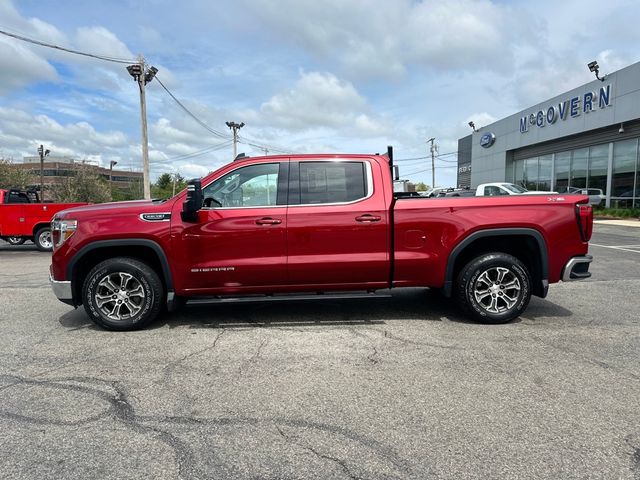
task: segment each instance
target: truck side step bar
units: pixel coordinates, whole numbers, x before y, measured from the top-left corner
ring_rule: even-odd
[[[240,303],[280,301],[332,300],[349,299],[378,298],[391,298],[391,293],[363,292],[354,292],[352,293],[332,293],[302,294],[282,294],[266,295],[244,296],[235,297],[229,296],[210,297],[187,299],[187,303],[193,305],[232,303]]]

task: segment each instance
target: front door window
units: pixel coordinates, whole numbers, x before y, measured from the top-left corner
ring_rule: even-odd
[[[278,205],[277,198],[279,167],[279,163],[270,163],[247,166],[237,169],[218,179],[203,189],[203,208],[232,208],[273,206]]]

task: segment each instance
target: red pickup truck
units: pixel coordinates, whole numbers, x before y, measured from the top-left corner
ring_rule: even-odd
[[[0,189],[0,238],[14,245],[19,245],[28,240],[32,240],[40,251],[52,251],[50,223],[54,214],[60,211],[76,206],[86,205],[86,203],[41,203],[37,191],[16,189]]]
[[[246,158],[230,163],[200,180],[192,180],[185,191],[168,200],[126,202],[80,207],[58,213],[52,222],[54,249],[49,280],[58,299],[73,306],[83,304],[90,318],[101,327],[116,330],[129,330],[143,327],[159,315],[166,301],[169,310],[196,296],[228,301],[228,296],[297,294],[348,291],[372,292],[395,287],[427,287],[441,290],[444,296],[453,297],[472,318],[487,323],[503,323],[515,318],[526,309],[531,295],[546,296],[549,283],[587,278],[591,256],[587,255],[594,214],[586,196],[544,195],[509,197],[394,198],[392,180],[392,151],[385,155],[301,155]]]

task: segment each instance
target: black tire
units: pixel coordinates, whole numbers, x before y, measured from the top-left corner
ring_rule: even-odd
[[[53,251],[53,244],[50,226],[45,226],[47,227],[42,227],[37,230],[34,237],[34,242],[38,250],[43,251]]]
[[[528,305],[531,297],[531,280],[528,270],[520,260],[513,256],[499,252],[483,254],[470,261],[461,271],[457,278],[456,295],[462,309],[475,320],[482,323],[497,324],[509,322],[521,315]]]
[[[21,237],[6,237],[6,241],[11,245],[21,245],[25,243],[26,239],[27,238]]]
[[[147,264],[135,259],[126,257],[119,257],[103,261],[94,267],[87,276],[82,287],[82,295],[84,308],[91,319],[98,325],[109,330],[127,331],[141,329],[157,318],[162,309],[165,298],[165,293],[163,285],[157,273]]]

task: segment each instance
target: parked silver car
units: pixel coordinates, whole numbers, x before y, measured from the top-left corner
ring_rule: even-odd
[[[589,188],[567,187],[566,193],[571,194],[580,194],[589,196],[589,203],[593,206],[597,206],[601,204],[606,197],[601,189]]]

